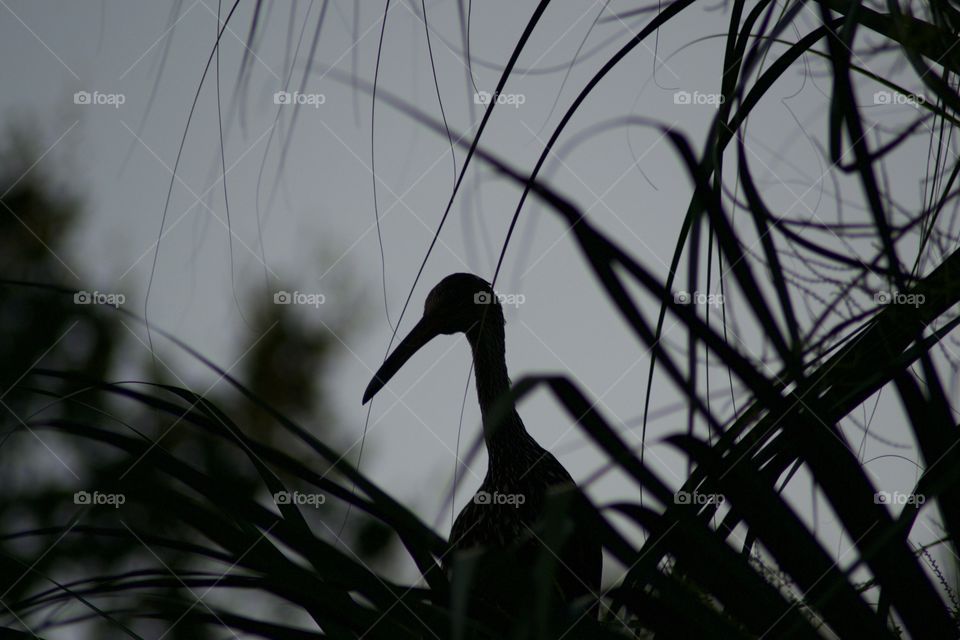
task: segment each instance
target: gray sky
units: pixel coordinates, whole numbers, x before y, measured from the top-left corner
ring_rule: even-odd
[[[321,73],[329,65],[372,81],[384,2],[361,2],[354,40],[353,3],[331,1],[301,106],[274,104],[275,91],[299,91],[322,2],[301,2],[274,5],[251,53],[251,73],[241,94],[235,88],[254,3],[242,3],[222,41],[220,76],[230,234],[221,180],[215,67],[203,84],[174,183],[147,308],[151,323],[175,333],[227,367],[258,338],[243,322],[250,301],[235,302],[231,274],[239,291],[268,279],[270,289],[324,294],[323,306],[301,308],[311,321],[328,323],[346,313],[357,317],[357,331],[344,335],[333,381],[340,429],[351,443],[361,436],[366,416],[360,394],[385,353],[391,330],[385,314],[371,184],[371,98]],[[78,289],[125,292],[130,308],[142,314],[168,188],[190,108],[216,33],[216,2],[185,0],[172,11],[170,2],[71,2],[1,0],[0,63],[6,88],[0,106],[9,123],[32,119],[42,131],[40,167],[70,172],[72,182],[89,196],[89,218],[62,262],[93,279],[69,280]],[[684,133],[699,148],[715,109],[710,100],[719,88],[724,39],[728,15],[717,6],[693,7],[611,73],[578,112],[560,142],[581,141],[547,163],[547,180],[654,273],[665,275],[690,194],[689,179],[661,132],[651,127],[614,127],[579,139],[577,133],[626,115],[642,116]],[[614,424],[641,415],[650,359],[602,295],[570,235],[556,216],[531,199],[525,206],[497,288],[524,299],[507,310],[508,363],[513,377],[532,372],[571,372]],[[419,353],[375,400],[362,469],[430,523],[436,520],[454,465],[461,403],[471,360],[463,338],[441,338]],[[809,55],[776,85],[750,120],[749,163],[771,205],[784,214],[837,222],[836,187],[844,201],[843,221],[865,221],[858,184],[828,169],[825,157],[828,78],[821,60]],[[566,68],[605,3],[554,2],[528,45],[483,138],[487,149],[529,171],[564,110],[592,73],[647,20],[596,24],[561,92]],[[447,142],[382,103],[376,108],[376,167],[389,315],[395,323],[452,189],[454,167]],[[489,279],[520,190],[474,163],[399,329],[404,334],[418,318],[426,292],[447,273],[469,270]],[[380,69],[379,86],[440,117],[419,3],[391,2]],[[480,118],[462,49],[455,2],[427,3],[431,40],[446,118],[455,131],[472,133]],[[472,21],[473,80],[479,90],[492,91],[535,2],[474,2]],[[545,392],[539,392],[519,408],[531,434],[557,454],[577,480],[594,473],[604,460]],[[890,161],[891,187],[909,211],[917,208],[926,142],[921,136]],[[912,447],[895,453],[917,459],[896,398],[889,389],[855,416],[878,434]],[[686,428],[686,413],[675,412],[650,424],[648,459],[669,483],[680,486],[685,462],[658,440]],[[873,92],[883,87],[864,81],[858,86],[866,115],[881,122],[873,136],[915,114],[910,104],[874,105]],[[917,472],[909,462],[887,458],[869,464],[883,490],[910,491]],[[740,349],[759,357],[763,342],[735,293],[726,300]],[[637,498],[637,488],[613,472],[588,487],[597,502]],[[159,339],[163,360],[202,390],[210,375]],[[479,413],[471,385],[464,410],[461,455],[478,431]],[[681,396],[660,376],[653,389],[653,410],[676,404]],[[849,541],[840,539],[821,505],[820,527],[842,561]],[[476,461],[457,497],[457,510],[475,490],[486,466]],[[710,381],[719,407],[730,405],[725,371],[713,368]],[[802,512],[809,514],[810,485],[801,473],[789,489]],[[917,88],[915,77],[878,57],[875,70]],[[667,317],[666,341],[685,348],[686,334]],[[755,247],[755,231],[741,210],[736,229]],[[863,459],[894,451],[877,441],[866,440]],[[144,118],[165,49],[167,58],[148,117]],[[797,19],[802,32],[820,21],[812,11]],[[75,92],[86,92],[104,104],[75,104]],[[838,243],[838,249],[870,255],[872,248]],[[656,318],[654,302],[637,291],[649,318]],[[362,292],[360,308],[344,308],[359,296],[343,293],[356,287]],[[844,429],[856,447],[861,434],[851,422]],[[445,534],[451,521],[446,513],[438,525]],[[639,445],[639,428],[624,437]]]

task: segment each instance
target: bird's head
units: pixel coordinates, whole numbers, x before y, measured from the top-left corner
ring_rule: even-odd
[[[432,289],[425,299],[423,317],[384,362],[366,388],[362,403],[369,401],[396,373],[413,354],[435,337],[442,334],[464,333],[469,336],[478,334],[482,327],[496,328],[498,324],[502,328],[504,320],[501,306],[489,283],[474,274],[456,273],[446,277]]]

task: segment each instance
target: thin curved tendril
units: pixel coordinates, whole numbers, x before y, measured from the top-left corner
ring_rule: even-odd
[[[203,84],[223,34],[240,1],[236,0],[223,22],[223,26],[218,33],[214,48],[210,53],[192,102],[173,168],[165,200],[152,263],[144,300],[144,318],[149,348],[154,366],[156,369],[157,363],[148,316],[148,305],[157,266],[160,246],[163,236],[163,232],[178,168],[180,163],[187,135]]]

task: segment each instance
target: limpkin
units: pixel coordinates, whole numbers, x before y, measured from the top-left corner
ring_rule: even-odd
[[[534,569],[535,558],[543,558],[545,539],[543,529],[549,494],[576,489],[572,477],[554,456],[535,441],[527,431],[512,402],[506,399],[510,385],[505,359],[505,321],[502,307],[490,284],[473,274],[457,273],[448,276],[432,289],[425,300],[423,317],[384,362],[370,382],[363,396],[364,403],[370,400],[420,348],[438,335],[464,333],[472,349],[477,391],[488,458],[488,469],[478,492],[459,514],[452,527],[449,553],[442,558],[446,570],[450,570],[457,553],[485,550],[512,552],[506,562],[514,576],[475,585],[481,596],[497,602],[498,594],[488,593],[515,581],[518,572],[530,574]],[[600,587],[602,563],[601,546],[572,513],[567,515],[564,525],[573,530],[548,554],[555,557],[552,594],[563,603],[579,602],[594,607]],[[486,557],[480,563],[486,567],[497,566]],[[505,596],[495,605],[504,608]],[[515,605],[511,615],[518,615]]]

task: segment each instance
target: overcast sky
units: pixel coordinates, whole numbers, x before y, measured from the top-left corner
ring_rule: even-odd
[[[186,121],[216,36],[218,6],[211,0],[160,2],[1,0],[0,5],[0,112],[9,126],[32,121],[39,129],[42,168],[66,173],[87,198],[88,217],[63,260],[66,285],[126,295],[128,306],[228,368],[258,337],[245,324],[248,286],[324,295],[324,305],[299,309],[313,322],[330,324],[345,313],[356,320],[355,330],[343,334],[331,383],[344,442],[358,442],[368,416],[360,395],[383,356],[401,309],[446,205],[465,153],[384,103],[375,108],[376,191],[384,263],[375,222],[371,151],[371,97],[344,84],[329,67],[373,81],[385,2],[330,2],[303,92],[277,104],[276,91],[299,92],[323,2],[274,2],[249,53],[250,72],[238,93],[236,80],[246,47],[253,2],[242,2],[222,39],[219,74],[229,219],[228,229],[218,131],[216,66],[210,67],[189,126]],[[611,73],[576,114],[543,175],[651,271],[665,275],[690,195],[689,179],[661,130],[647,126],[595,128],[627,115],[644,116],[683,133],[699,149],[716,108],[728,15],[719,4],[690,8]],[[614,424],[630,423],[642,413],[649,358],[598,288],[573,239],[557,216],[529,200],[507,253],[498,288],[519,303],[506,308],[508,361],[512,376],[549,371],[573,374]],[[454,469],[461,409],[471,359],[463,337],[442,337],[414,357],[375,401],[370,417],[362,470],[446,534],[451,523],[440,502]],[[554,2],[524,51],[483,138],[486,149],[529,171],[566,107],[595,72],[648,18],[594,22],[605,2]],[[846,222],[863,220],[858,185],[828,172],[825,156],[828,78],[822,61],[808,55],[773,88],[750,120],[750,165],[770,202],[786,214],[837,221],[836,190],[840,186]],[[455,2],[427,2],[432,50],[446,119],[455,132],[472,135],[483,113],[474,93],[492,90],[536,3],[501,0],[473,4],[471,29],[472,66],[467,66]],[[521,191],[474,162],[401,324],[403,334],[417,321],[426,292],[447,273],[470,270],[489,280]],[[441,117],[419,2],[390,2],[378,83],[434,117]],[[581,480],[596,471],[604,460],[545,392],[538,392],[519,408],[530,432]],[[680,486],[686,464],[659,440],[686,427],[686,413],[676,410],[650,423],[648,459],[669,483]],[[926,146],[922,137],[892,161],[891,186],[906,206],[917,205]],[[895,394],[887,392],[856,416],[879,435],[912,447]],[[918,472],[907,460],[887,458],[869,464],[882,489],[909,491]],[[874,105],[875,84],[861,83],[865,111],[891,128],[914,115],[910,104]],[[184,379],[205,390],[212,377],[160,339],[159,353]],[[598,502],[637,497],[635,485],[609,473],[588,488]],[[733,297],[727,311],[742,320],[736,346],[759,357],[763,341]],[[462,421],[461,456],[479,430],[479,416],[471,381]],[[673,386],[659,375],[653,387],[653,411],[681,402]],[[457,498],[458,510],[480,482],[486,465],[483,458],[472,464]],[[725,372],[711,373],[716,408],[730,404]],[[847,546],[820,511],[824,537],[840,557]],[[810,487],[801,474],[790,492],[809,514]],[[685,346],[686,334],[668,316],[664,339]],[[894,451],[876,440],[866,440],[863,460]],[[172,172],[185,130],[186,137],[157,249]],[[886,65],[875,70],[918,86],[906,71]],[[812,11],[797,18],[802,33],[820,19]],[[656,318],[654,301],[641,297],[649,318]],[[639,428],[626,432],[626,441],[639,445]],[[845,430],[857,446],[860,432],[851,424]],[[895,452],[916,460],[912,448]]]

